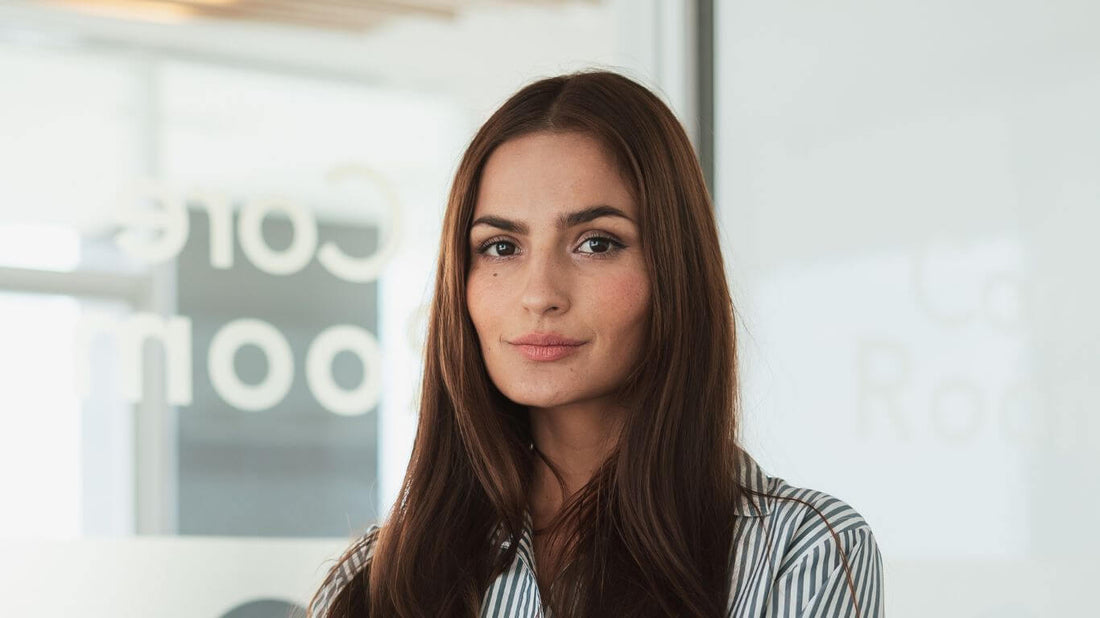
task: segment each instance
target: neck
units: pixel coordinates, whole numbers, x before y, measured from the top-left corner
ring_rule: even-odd
[[[616,444],[624,410],[596,402],[584,402],[551,408],[529,408],[532,434],[536,448],[559,469],[565,482],[564,493],[553,473],[544,461],[536,455],[534,483],[529,490],[529,502],[536,528],[543,527],[558,511],[564,502],[584,486],[604,462]]]

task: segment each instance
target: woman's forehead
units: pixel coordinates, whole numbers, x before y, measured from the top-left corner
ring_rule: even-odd
[[[599,141],[585,134],[540,132],[515,138],[502,144],[492,153],[483,170],[475,212],[478,216],[489,211],[506,211],[531,218],[555,218],[562,212],[602,204],[610,205],[627,212],[633,220],[636,210],[629,188],[623,180],[613,160]]]

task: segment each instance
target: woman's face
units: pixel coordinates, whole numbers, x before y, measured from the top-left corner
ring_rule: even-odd
[[[640,242],[637,206],[614,164],[597,140],[583,134],[539,132],[512,139],[497,147],[484,166],[469,239],[470,257],[466,299],[490,377],[499,390],[513,402],[537,408],[587,403],[615,405],[605,399],[624,380],[640,355],[651,293]],[[555,338],[566,338],[569,345],[555,345]]]

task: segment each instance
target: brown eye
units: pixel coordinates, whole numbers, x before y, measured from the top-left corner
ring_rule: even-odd
[[[605,253],[610,247],[610,240],[603,238],[592,238],[587,240],[588,246],[594,253]]]
[[[589,250],[580,252],[594,255],[605,255],[613,253],[625,247],[625,245],[612,238],[605,236],[592,236],[582,241],[581,248],[586,248]]]
[[[498,254],[488,253],[492,257],[506,257],[511,255],[514,253],[515,249],[514,245],[510,242],[503,240],[498,240],[496,241],[491,241],[482,246],[478,253],[487,253],[494,249],[498,250]]]

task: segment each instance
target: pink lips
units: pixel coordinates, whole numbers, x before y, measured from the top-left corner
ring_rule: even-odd
[[[511,341],[525,357],[535,361],[554,361],[565,357],[576,352],[585,342],[569,338],[557,333],[542,333],[532,332]]]

